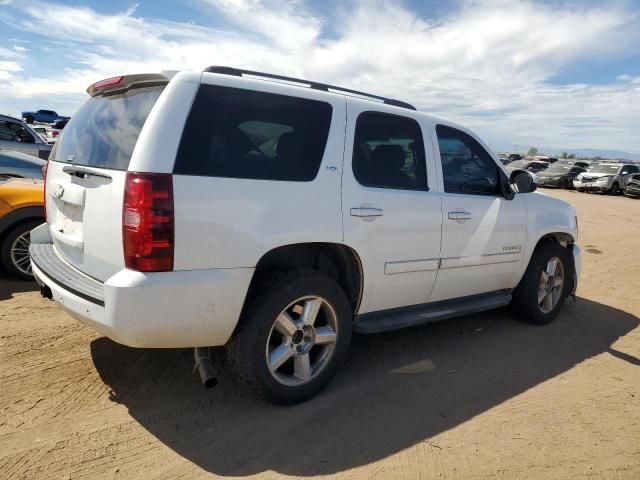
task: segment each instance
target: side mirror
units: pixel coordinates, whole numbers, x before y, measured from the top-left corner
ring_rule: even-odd
[[[535,176],[528,171],[522,170],[514,170],[511,174],[509,179],[509,183],[511,187],[515,193],[529,193],[534,192],[537,188],[537,180]]]

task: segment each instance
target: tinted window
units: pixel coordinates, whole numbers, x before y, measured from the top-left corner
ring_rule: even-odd
[[[454,193],[479,194],[499,194],[499,171],[498,167],[492,158],[477,141],[465,133],[449,127],[438,125],[436,129],[441,158],[445,192]]]
[[[91,98],[78,110],[66,127],[63,134],[56,143],[55,160],[90,166],[121,170],[127,169],[134,148],[141,130],[153,106],[164,88],[163,85],[143,88],[133,88],[123,93],[99,95]]]
[[[197,94],[183,133],[174,169],[175,174],[271,180],[298,181],[312,181],[317,174],[327,141],[332,112],[331,105],[325,102],[260,92],[202,84]]]
[[[596,165],[589,171],[592,173],[603,173],[613,175],[619,174],[618,173],[620,169],[620,166],[616,165],[606,164],[598,164],[600,165]]]
[[[370,187],[416,190],[427,190],[426,180],[424,148],[420,126],[415,120],[399,116],[373,112],[366,112],[357,117],[352,165],[354,175],[360,184]]]
[[[13,141],[27,143],[34,143],[35,139],[32,134],[27,131],[23,126],[19,124],[14,122],[4,121],[0,120],[0,140]]]

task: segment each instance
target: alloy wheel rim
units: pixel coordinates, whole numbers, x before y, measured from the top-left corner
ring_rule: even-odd
[[[266,360],[269,371],[274,379],[280,384],[291,387],[298,387],[306,384],[317,377],[327,366],[335,350],[338,332],[337,316],[333,308],[326,299],[316,296],[306,296],[298,299],[288,305],[277,317],[272,326],[267,340],[266,351]]]
[[[32,275],[32,270],[29,253],[30,239],[30,231],[27,231],[15,239],[11,247],[10,254],[12,263],[20,273],[30,276]]]
[[[540,278],[537,301],[539,307],[542,313],[546,314],[551,312],[557,305],[562,297],[564,282],[564,268],[561,260],[557,257],[552,257],[547,263],[541,274]]]

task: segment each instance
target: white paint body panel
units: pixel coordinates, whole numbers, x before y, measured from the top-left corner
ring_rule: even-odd
[[[91,176],[81,178],[64,173],[62,169],[70,164],[61,162],[49,161],[47,175],[47,189],[46,196],[47,220],[53,240],[63,259],[79,270],[92,277],[104,281],[124,267],[124,260],[122,242],[122,204],[126,172],[122,171],[93,168],[92,170],[108,174],[110,178]]]
[[[359,184],[354,175],[351,165],[356,121],[359,114],[367,111],[386,112],[415,119],[421,126],[425,146],[431,146],[431,124],[416,112],[376,104],[363,100],[348,99],[347,132],[343,179],[343,201],[344,243],[354,249],[360,257],[364,279],[364,288],[359,313],[364,313],[391,308],[418,304],[426,302],[436,279],[437,269],[429,268],[439,258],[442,216],[440,195],[437,191],[436,174],[432,150],[426,147],[427,167],[427,177],[430,191],[415,191],[365,187]],[[351,208],[378,208],[383,211],[383,216],[362,218],[351,215]]]
[[[330,103],[333,109],[328,139],[316,179],[309,182],[279,181],[174,175],[175,241],[174,268],[178,270],[221,268],[254,267],[265,253],[278,246],[308,242],[325,242],[340,243],[342,239],[342,226],[340,196],[340,184],[344,146],[344,124],[346,101],[344,97],[318,91],[304,90],[305,97]],[[286,95],[290,95],[302,89],[278,83],[244,79],[214,74],[204,74],[202,83],[211,83]]]
[[[523,200],[518,194],[513,200],[507,200],[502,197],[443,193],[443,214],[441,264],[436,285],[429,301],[435,301],[512,288],[522,260],[526,241],[526,213]],[[448,212],[460,211],[469,212],[471,218],[463,221],[448,219]]]
[[[123,269],[107,280],[104,285],[105,306],[101,306],[79,297],[53,282],[37,266],[33,265],[34,274],[51,289],[54,301],[75,318],[121,344],[142,348],[176,348],[202,346],[220,346],[226,344],[236,325],[254,269],[221,269],[163,273],[144,273]]]

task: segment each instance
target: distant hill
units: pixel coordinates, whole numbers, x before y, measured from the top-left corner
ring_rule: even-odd
[[[635,154],[623,151],[585,148],[572,149],[570,148],[559,148],[553,147],[535,146],[538,150],[540,154],[545,154],[553,156],[559,156],[562,152],[575,153],[576,156],[584,158],[599,157],[610,159],[633,160],[640,160],[640,154]],[[532,145],[513,145],[513,150],[517,152],[526,153]]]

